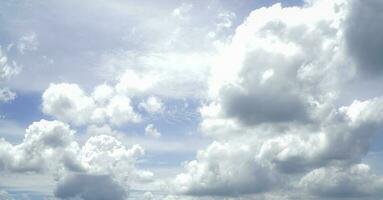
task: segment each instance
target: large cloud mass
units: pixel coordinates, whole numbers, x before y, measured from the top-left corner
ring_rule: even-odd
[[[34,122],[26,130],[23,140],[15,144],[0,137],[0,171],[6,174],[44,174],[55,178],[51,196],[60,199],[102,200],[145,199],[184,200],[240,199],[281,200],[319,200],[350,199],[373,200],[382,199],[383,191],[382,169],[374,169],[374,163],[366,159],[374,146],[370,143],[381,136],[383,128],[383,96],[382,92],[383,54],[383,2],[379,0],[305,0],[301,7],[284,7],[282,3],[253,10],[229,37],[224,36],[235,23],[238,14],[220,9],[213,27],[199,26],[193,22],[193,12],[201,5],[184,3],[168,11],[168,18],[160,18],[158,13],[152,16],[170,24],[158,26],[157,19],[139,26],[130,33],[136,37],[126,38],[132,46],[152,37],[161,37],[160,42],[149,40],[139,49],[120,49],[103,53],[100,60],[107,81],[92,88],[72,83],[51,83],[42,95],[42,113],[54,119]],[[173,143],[167,140],[196,137],[193,132],[200,132],[212,142],[196,153],[196,158],[183,163],[181,170],[167,167],[178,164],[178,155],[187,156],[181,152],[171,152],[172,158],[152,149],[175,149],[187,143],[177,141],[176,148],[165,146]],[[0,101],[6,102],[15,98],[15,93],[1,84],[17,72],[17,64],[8,59],[11,47],[0,49]],[[36,34],[22,36],[17,47],[19,53],[27,55],[41,47]],[[190,118],[190,123],[180,123],[177,112],[188,116],[197,107],[201,118]],[[128,6],[117,0],[109,5],[123,17]],[[147,150],[151,154],[143,159],[145,151],[135,140],[156,148]],[[149,30],[154,33],[139,39],[140,31]],[[12,199],[8,193],[0,191],[0,199]],[[203,22],[212,15],[194,16]],[[158,174],[140,168],[144,166],[152,167]],[[165,123],[167,115],[172,115],[172,123]],[[188,131],[187,136],[179,136],[181,131]],[[179,149],[194,149],[196,144]],[[153,30],[141,27],[154,25]],[[121,26],[111,32],[121,32]],[[211,12],[216,3],[205,12]],[[78,127],[78,135],[72,127]],[[130,134],[126,139],[122,132]],[[98,49],[94,55],[101,55]],[[142,135],[135,135],[141,129]],[[120,43],[120,38],[113,42]],[[90,2],[84,1],[83,6]]]
[[[330,198],[357,197],[361,199],[378,197],[383,191],[381,185],[382,177],[374,174],[362,160],[368,153],[371,139],[382,129],[383,118],[382,111],[383,101],[381,96],[366,97],[346,103],[343,90],[348,89],[349,82],[361,81],[364,76],[359,76],[360,71],[376,74],[383,63],[379,56],[383,49],[380,38],[376,38],[382,30],[379,24],[381,3],[377,1],[318,1],[307,1],[305,6],[282,8],[280,4],[265,8],[254,10],[242,25],[238,27],[230,43],[225,47],[212,70],[210,81],[209,101],[201,107],[202,122],[200,126],[204,134],[216,140],[204,150],[198,153],[196,160],[188,162],[185,166],[185,172],[179,174],[175,179],[173,185],[176,192],[193,196],[236,196],[267,199]],[[369,90],[378,92],[378,84]],[[370,184],[361,186],[365,181]]]
[[[85,200],[90,199],[124,199],[127,197],[130,184],[136,182],[151,181],[153,175],[150,171],[140,170],[135,167],[138,158],[144,154],[143,148],[138,145],[134,145],[130,148],[128,148],[115,138],[108,135],[101,135],[93,136],[86,140],[85,144],[81,146],[74,138],[74,131],[65,123],[58,121],[54,121],[40,120],[42,121],[32,123],[26,130],[24,140],[19,144],[15,145],[11,144],[3,139],[0,140],[0,170],[9,173],[30,173],[49,174],[55,177],[59,183],[56,189],[55,195],[60,198],[80,197]]]

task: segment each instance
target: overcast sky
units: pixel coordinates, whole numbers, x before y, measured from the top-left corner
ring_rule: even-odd
[[[60,1],[2,0],[0,7],[0,200],[262,200],[383,200],[383,1],[379,0],[188,0],[72,0]]]

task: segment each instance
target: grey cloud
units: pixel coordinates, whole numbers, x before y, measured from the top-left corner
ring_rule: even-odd
[[[65,179],[58,183],[57,187],[54,193],[57,198],[64,199],[68,199],[77,197],[84,200],[122,200],[126,199],[128,195],[124,188],[114,181],[110,176],[106,175],[96,175],[80,174],[76,174],[66,177]]]
[[[222,93],[226,96],[223,100],[224,109],[228,115],[238,118],[240,122],[248,125],[252,125],[262,123],[271,123],[299,121],[308,121],[305,108],[302,102],[298,97],[291,94],[275,93],[266,89],[262,91],[251,91],[247,93],[243,93],[239,90],[228,88]]]
[[[348,50],[352,56],[357,62],[357,68],[362,74],[372,76],[380,76],[383,72],[383,38],[381,37],[383,34],[383,28],[382,24],[383,18],[383,2],[379,0],[371,0],[367,1],[357,0],[352,0],[351,7],[346,26],[346,39]]]
[[[331,167],[319,168],[311,172],[304,176],[300,182],[300,185],[314,195],[319,196],[325,198],[354,198],[363,199],[366,197],[372,197],[379,198],[380,195],[383,194],[383,179],[376,175],[371,172],[369,166],[364,164],[359,164],[346,167]]]

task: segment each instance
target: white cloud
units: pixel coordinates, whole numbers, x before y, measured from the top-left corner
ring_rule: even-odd
[[[280,4],[254,10],[244,22],[237,29],[232,39],[221,52],[214,64],[209,82],[209,101],[200,108],[202,119],[200,126],[205,135],[212,137],[215,141],[204,150],[199,152],[196,159],[185,164],[185,171],[176,177],[172,186],[178,193],[195,197],[234,196],[238,198],[293,199],[309,197],[313,195],[320,199],[328,197],[334,198],[349,197],[374,198],[382,192],[379,186],[382,177],[365,172],[366,166],[360,163],[363,157],[368,153],[371,139],[382,128],[382,97],[369,98],[363,101],[355,101],[348,106],[340,106],[342,90],[350,83],[360,78],[354,69],[357,64],[350,60],[344,37],[347,19],[349,15],[350,1],[344,0],[330,2],[318,0],[306,3],[304,7],[293,7],[283,8]],[[369,186],[351,189],[365,181],[373,183]]]
[[[155,86],[153,85],[157,82],[157,78],[155,75],[147,73],[142,73],[140,74],[132,70],[126,70],[123,75],[119,78],[119,81],[116,86],[116,90],[120,93],[124,93],[130,96],[132,96],[145,92],[153,87]]]
[[[121,1],[113,1],[103,4],[80,3],[71,13],[81,22],[73,25],[77,29],[68,29],[64,34],[75,32],[73,36],[54,40],[55,54],[68,54],[67,49],[74,51],[70,60],[65,56],[58,58],[67,61],[92,57],[101,57],[100,71],[89,68],[76,71],[76,78],[90,83],[96,73],[108,81],[87,92],[78,85],[65,83],[51,84],[43,95],[42,109],[45,114],[76,126],[86,126],[88,135],[83,144],[75,140],[74,131],[64,122],[43,120],[30,125],[22,142],[15,145],[0,138],[0,170],[11,173],[52,173],[58,183],[55,194],[59,198],[102,199],[123,199],[127,197],[131,186],[135,184],[146,184],[156,179],[153,173],[137,167],[144,155],[144,149],[133,140],[139,140],[155,154],[193,150],[201,144],[198,140],[185,142],[155,140],[144,138],[125,137],[112,128],[142,122],[143,118],[135,109],[145,110],[145,114],[177,112],[178,107],[162,103],[171,103],[173,99],[202,100],[200,131],[214,141],[198,153],[195,159],[184,163],[184,171],[175,176],[170,186],[174,195],[163,195],[165,199],[270,199],[335,199],[340,198],[377,199],[383,194],[383,178],[361,162],[369,151],[370,143],[383,127],[383,101],[380,78],[382,62],[381,18],[380,13],[383,4],[377,0],[365,2],[358,0],[307,0],[302,7],[282,7],[282,3],[254,10],[236,30],[232,37],[224,34],[231,30],[238,16],[232,12],[207,6],[207,13],[197,12],[200,4],[184,4],[173,10],[174,6],[158,4],[164,7],[156,9],[130,6]],[[8,59],[7,53],[0,52],[0,81],[4,82],[17,72],[17,65]],[[36,33],[21,38],[16,48],[23,54],[40,48]],[[152,123],[145,126],[145,134],[158,139],[161,134]],[[80,30],[85,25],[96,37],[90,36],[87,41],[98,41],[94,49],[88,43],[80,44],[89,31]],[[0,98],[6,101],[14,98],[13,92],[2,86]],[[125,21],[134,13],[151,14],[150,19]],[[368,95],[351,90],[353,86],[367,81],[369,87],[360,86]],[[66,81],[74,68],[70,67],[57,73]],[[156,192],[143,194],[146,199],[157,199]],[[67,15],[57,23],[59,27],[68,22]],[[57,79],[39,71],[37,76]],[[67,41],[81,41],[73,46],[66,46]],[[97,7],[97,17],[87,11]],[[344,97],[345,90],[350,90],[351,97]],[[84,63],[96,63],[100,60],[85,60]],[[132,24],[136,26],[133,30],[124,30]],[[32,76],[33,68],[24,76]],[[81,52],[81,57],[72,56]],[[121,32],[130,34],[122,37]],[[107,31],[98,27],[108,27]],[[24,79],[31,84],[35,82]],[[200,118],[192,118],[196,122]]]
[[[8,52],[4,52],[1,46],[0,47],[0,101],[3,102],[9,102],[16,98],[16,93],[12,91],[7,87],[3,85],[12,77],[20,73],[21,69],[21,67],[17,65],[18,64],[14,61],[10,61],[7,56],[6,53]]]
[[[84,92],[78,85],[74,84],[60,83],[62,84],[51,84],[48,89],[44,92],[42,97],[43,101],[42,105],[42,109],[45,114],[56,116],[58,119],[78,125],[87,123],[90,119],[92,113],[96,106],[94,100],[90,97],[87,96]]]
[[[136,114],[131,105],[131,102],[129,98],[125,96],[121,96],[117,95],[112,98],[106,108],[106,112],[108,116],[113,124],[120,125],[127,122],[134,122],[136,123],[141,121],[141,117],[137,114]]]
[[[151,182],[153,178],[153,173],[149,171],[139,169],[135,166],[139,159],[144,153],[144,149],[138,145],[134,145],[130,148],[128,148],[113,136],[103,135],[98,135],[88,138],[82,146],[74,139],[74,131],[70,129],[69,125],[59,121],[50,121],[42,120],[32,124],[27,128],[25,136],[22,142],[16,145],[11,144],[4,139],[0,139],[0,170],[7,173],[14,173],[35,172],[45,175],[49,175],[59,182],[55,192],[57,197],[62,198],[73,197],[82,194],[82,199],[87,199],[95,193],[100,184],[110,189],[113,188],[121,192],[121,194],[104,193],[106,195],[121,195],[121,198],[127,196],[130,184],[144,182]],[[101,182],[97,184],[90,180],[100,180]],[[83,189],[77,184],[84,185]],[[85,191],[92,191],[90,194]]]
[[[47,90],[43,94],[43,99],[42,108],[44,113],[51,115],[61,120],[77,125],[82,125],[95,123],[98,124],[108,122],[115,125],[121,125],[125,123],[134,122],[132,123],[140,122],[141,118],[133,109],[130,98],[124,95],[115,94],[110,86],[104,85],[97,86],[92,95],[88,95],[76,84],[61,83],[59,84],[51,84]]]
[[[8,52],[4,52],[0,45],[0,81],[2,82],[19,73],[20,73],[21,68],[19,67],[15,61],[13,61],[9,60],[6,54]]]
[[[161,137],[161,133],[155,128],[153,124],[148,124],[145,128],[145,135],[149,136],[156,139],[160,137]]]
[[[95,101],[101,105],[105,105],[113,96],[115,92],[114,88],[106,84],[102,84],[97,86],[96,86],[93,91],[92,96]]]
[[[177,192],[191,195],[202,196],[208,195],[229,196],[252,193],[264,192],[269,190],[273,187],[277,186],[278,182],[278,178],[275,173],[274,175],[267,165],[257,162],[249,146],[245,145],[224,143],[213,142],[206,150],[198,152],[197,160],[188,162],[185,166],[186,172],[176,176],[174,184]]]
[[[130,51],[115,52],[106,56],[102,64],[103,68],[113,70],[112,74],[106,72],[102,74],[110,74],[114,80],[118,73],[115,87],[117,92],[123,94],[130,96],[155,96],[163,98],[174,98],[178,99],[185,98],[200,98],[206,96],[206,85],[210,63],[214,54],[210,52],[182,52],[172,49],[164,53],[162,50],[145,53]]]
[[[67,168],[73,170],[80,170],[81,167],[77,166],[75,156],[79,148],[77,143],[73,141],[73,137],[74,131],[70,129],[68,125],[58,121],[52,121],[40,120],[42,121],[32,123],[27,129],[22,143],[15,145],[9,143],[3,139],[1,140],[2,146],[0,154],[1,155],[0,164],[2,170],[17,172],[31,171],[40,172],[61,170],[63,168]]]
[[[141,102],[139,105],[139,107],[143,109],[147,112],[152,114],[153,113],[163,112],[165,108],[163,102],[158,98],[154,96],[151,96],[147,98],[146,101]]]

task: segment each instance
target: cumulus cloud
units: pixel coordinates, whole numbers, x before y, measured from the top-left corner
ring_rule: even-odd
[[[128,194],[130,184],[137,182],[151,182],[154,174],[150,171],[137,169],[135,165],[138,161],[139,157],[143,156],[144,150],[140,145],[133,145],[130,149],[112,136],[106,135],[97,135],[89,137],[82,146],[75,140],[74,135],[75,131],[70,129],[69,125],[59,121],[54,121],[40,120],[42,121],[32,123],[26,130],[25,136],[23,140],[20,144],[13,145],[2,138],[0,140],[0,170],[9,173],[29,173],[33,172],[43,174],[47,174],[52,176],[59,181],[55,193],[58,198],[66,199],[72,197],[79,197],[85,200],[98,198],[103,199],[124,199]]]
[[[202,118],[200,125],[202,132],[215,140],[210,146],[199,152],[196,159],[185,164],[185,172],[179,174],[174,181],[173,188],[181,194],[192,196],[237,196],[242,198],[293,199],[309,197],[322,198],[335,198],[350,197],[373,198],[381,193],[381,177],[372,173],[367,165],[361,164],[363,157],[369,152],[370,140],[382,129],[382,97],[378,96],[361,100],[352,99],[350,104],[345,106],[341,95],[348,83],[361,78],[357,69],[363,66],[361,59],[374,59],[355,56],[359,50],[349,49],[355,35],[364,35],[363,28],[356,32],[353,26],[376,27],[367,23],[355,23],[353,17],[361,15],[363,7],[371,7],[374,3],[358,7],[361,2],[342,0],[329,2],[319,0],[307,2],[303,7],[283,7],[279,4],[254,10],[242,25],[238,27],[232,39],[217,58],[213,67],[209,83],[209,101],[201,106],[200,111]],[[363,52],[381,52],[366,44]],[[354,188],[363,182],[372,182],[367,187]],[[366,40],[374,40],[372,36]]]
[[[70,129],[68,125],[58,121],[52,121],[41,120],[41,121],[32,123],[26,130],[25,136],[22,143],[15,145],[9,143],[3,139],[1,140],[2,146],[0,155],[0,165],[3,170],[9,171],[24,172],[29,171],[42,172],[50,170],[53,171],[60,170],[61,168],[65,168],[73,170],[81,170],[81,167],[77,166],[75,156],[79,148],[77,143],[73,141],[73,137],[74,131]]]
[[[43,93],[42,100],[43,98],[42,108],[44,113],[55,116],[60,120],[61,120],[73,123],[77,125],[85,123],[89,121],[92,113],[95,109],[96,106],[92,98],[87,96],[84,92],[78,85],[74,84],[60,83],[62,84],[51,84],[47,90]]]
[[[109,176],[105,175],[93,175],[78,174],[67,177],[58,184],[56,189],[54,193],[56,197],[63,199],[73,198],[77,197],[84,200],[107,200],[111,199],[116,200],[122,200],[126,199],[127,195],[126,191],[117,183]]]
[[[242,194],[264,192],[269,190],[278,184],[278,177],[269,170],[268,166],[264,165],[261,163],[257,162],[249,146],[239,144],[235,145],[227,143],[221,144],[223,143],[213,142],[206,150],[198,152],[197,160],[186,163],[185,167],[186,172],[178,175],[175,179],[175,185],[178,190],[177,192],[191,195],[200,196],[212,195],[215,196],[236,196]]]
[[[370,150],[372,141],[383,129],[383,98],[380,94],[383,44],[380,37],[383,4],[377,0],[365,2],[358,0],[306,0],[303,7],[283,7],[281,3],[254,10],[227,40],[218,41],[221,34],[234,26],[237,15],[229,11],[221,10],[215,17],[213,27],[190,28],[198,4],[184,4],[173,10],[167,10],[168,20],[174,20],[179,26],[159,27],[170,30],[165,33],[171,36],[155,44],[152,50],[127,50],[115,51],[101,58],[103,69],[112,71],[113,82],[106,82],[86,91],[76,84],[65,83],[51,84],[44,92],[42,98],[42,112],[60,121],[41,120],[30,125],[22,142],[16,145],[0,138],[0,170],[12,173],[52,173],[58,182],[54,196],[63,199],[127,199],[131,185],[138,184],[148,191],[145,184],[155,179],[154,173],[138,167],[145,153],[140,145],[127,146],[117,137],[118,131],[113,128],[144,121],[142,116],[173,113],[172,106],[164,103],[172,103],[171,99],[201,100],[200,117],[192,122],[199,122],[199,131],[214,141],[205,148],[197,152],[196,158],[184,163],[182,172],[172,170],[171,174],[178,173],[169,183],[170,196],[147,192],[140,197],[148,199],[188,199],[192,200],[233,199],[292,199],[337,199],[341,198],[376,199],[383,195],[383,177],[363,162]],[[15,65],[0,51],[0,81],[14,74]],[[205,36],[208,45],[214,46],[214,52],[193,53],[194,43],[203,47],[195,48],[207,50],[200,40],[186,38],[193,34]],[[37,48],[36,36],[24,37],[17,50],[23,53]],[[74,138],[74,131],[66,123],[76,126],[86,126],[88,134],[81,143]],[[368,95],[345,91],[362,82],[369,82],[370,88],[362,88],[373,92]],[[157,139],[161,134],[153,124],[147,123],[144,134]],[[3,89],[0,98],[10,101],[14,97],[10,91]],[[176,105],[173,110],[186,116],[187,106],[180,111]],[[140,26],[131,33],[139,35]],[[154,146],[162,143],[147,143]],[[123,40],[134,40],[127,36]]]
[[[45,114],[54,116],[58,119],[71,123],[75,125],[80,125],[96,123],[96,124],[108,122],[117,125],[130,122],[138,122],[142,119],[133,109],[130,98],[124,95],[114,93],[114,89],[106,85],[100,85],[96,87],[92,95],[88,95],[76,84],[61,83],[59,84],[51,84],[47,90],[43,93],[42,100],[42,109]]]
[[[339,22],[344,17],[342,12],[338,12],[330,5],[319,5],[307,8],[282,8],[279,3],[269,8],[264,8],[253,11],[247,19],[245,23],[238,27],[230,45],[218,59],[216,66],[213,70],[210,89],[214,99],[217,97],[223,104],[222,108],[226,115],[237,118],[241,122],[250,125],[262,123],[285,122],[295,121],[300,122],[307,122],[316,117],[317,112],[320,112],[325,101],[332,101],[332,96],[337,92],[339,79],[335,79],[339,74],[341,66],[348,63],[343,63],[342,46],[342,38],[338,38],[342,32]],[[310,17],[306,16],[308,12],[315,13]]]

